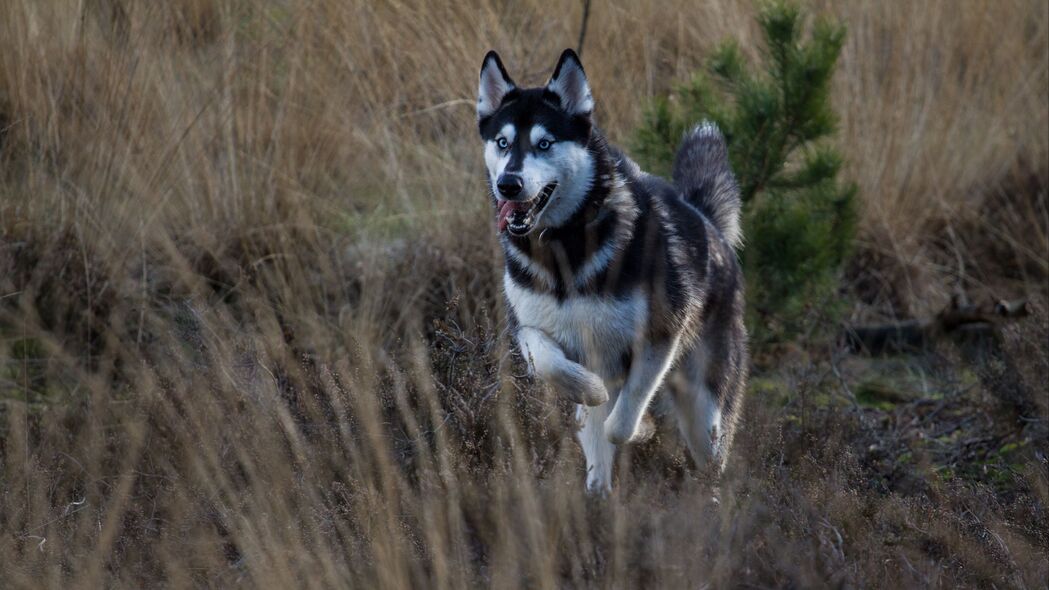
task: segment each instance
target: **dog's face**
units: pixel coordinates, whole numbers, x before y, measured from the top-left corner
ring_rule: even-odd
[[[587,79],[577,56],[572,50],[566,50],[561,57],[547,86],[522,90],[515,85],[495,52],[489,52],[484,60],[480,74],[477,112],[481,137],[485,142],[485,155],[490,187],[496,205],[498,229],[522,237],[535,230],[562,225],[582,206],[594,180],[594,159],[587,147],[591,138],[593,101]]]

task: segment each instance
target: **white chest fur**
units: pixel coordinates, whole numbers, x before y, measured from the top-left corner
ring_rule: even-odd
[[[585,296],[569,297],[562,301],[548,294],[537,293],[516,284],[508,275],[504,275],[504,290],[520,325],[539,329],[557,342],[568,356],[606,379],[616,379],[622,370],[623,353],[631,348],[644,325],[648,312],[645,300],[639,293],[627,298]]]

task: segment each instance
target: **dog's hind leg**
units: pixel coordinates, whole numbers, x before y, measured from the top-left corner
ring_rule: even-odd
[[[588,493],[604,495],[611,491],[615,446],[608,439],[604,431],[604,424],[612,404],[606,403],[601,405],[588,407],[583,405],[577,405],[576,418],[580,426],[578,436],[586,461],[587,470],[586,485]]]
[[[581,365],[567,358],[559,345],[542,331],[529,327],[521,327],[517,334],[517,339],[523,355],[538,377],[549,384],[562,395],[574,402],[590,406],[602,404],[608,400],[608,393],[601,378]]]
[[[715,461],[719,454],[718,448],[722,430],[721,423],[721,412],[709,385],[707,372],[708,366],[706,349],[702,343],[681,360],[680,364],[668,378],[667,383],[675,409],[675,414],[679,431],[686,443],[696,466],[702,470]]]
[[[681,361],[667,381],[675,406],[679,430],[686,442],[697,467],[713,466],[717,475],[724,468],[734,433],[746,376],[746,353],[742,343],[745,336],[739,333],[731,333],[732,338],[720,337],[717,332],[708,334]]]

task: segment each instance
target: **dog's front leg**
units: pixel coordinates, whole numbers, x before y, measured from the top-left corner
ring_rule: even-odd
[[[609,413],[609,403],[594,407],[577,406],[576,418],[580,428],[577,435],[585,457],[587,470],[586,475],[586,489],[591,495],[607,496],[611,491],[615,446],[608,439],[604,433],[603,425]]]
[[[589,406],[595,406],[605,403],[608,399],[608,393],[601,378],[581,365],[567,358],[559,345],[542,331],[529,327],[521,327],[518,331],[517,337],[522,353],[537,376],[552,386],[562,395],[574,402]]]
[[[621,390],[612,412],[604,423],[604,431],[609,440],[616,444],[625,444],[637,435],[644,413],[652,397],[662,384],[668,370],[676,357],[680,338],[675,336],[669,342],[643,344],[635,354],[626,382]]]

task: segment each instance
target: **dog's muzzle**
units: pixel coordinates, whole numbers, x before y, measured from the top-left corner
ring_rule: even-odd
[[[557,182],[551,182],[544,187],[535,197],[526,201],[520,201],[498,200],[498,231],[508,230],[513,236],[525,236],[532,230],[539,215],[548,203],[558,184]]]

